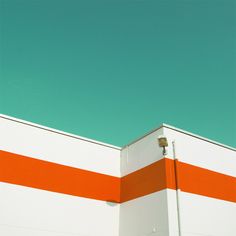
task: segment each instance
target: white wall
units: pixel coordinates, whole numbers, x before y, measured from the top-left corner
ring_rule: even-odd
[[[236,203],[179,191],[179,206],[177,204],[177,191],[169,189],[154,193],[123,203],[120,210],[120,236],[135,236],[162,235],[175,236],[179,235],[179,228],[180,226],[181,236],[195,236],[199,235],[206,236],[236,236],[236,230],[235,222],[236,216]],[[195,136],[176,130],[164,126],[122,149],[121,154],[121,174],[124,176],[142,168],[162,158],[162,151],[159,147],[157,141],[158,136],[163,134],[167,137],[169,145],[167,149],[167,157],[173,160],[173,150],[172,141],[175,141],[176,153],[176,157],[182,162],[200,167],[228,175],[236,177],[236,155],[235,150],[216,144]],[[179,218],[177,211],[178,206],[179,208]]]
[[[70,236],[74,235],[81,236],[112,236],[110,235],[118,236],[119,224],[119,204],[108,204],[107,202],[84,198],[63,194],[15,185],[4,183],[0,183],[0,235],[3,236],[57,236]]]
[[[212,236],[236,236],[236,203],[234,203],[213,198],[182,192],[180,194],[180,207],[181,227],[183,236],[207,235]]]
[[[162,129],[158,129],[158,130],[124,147],[121,151],[121,175],[124,176],[151,164],[163,158],[162,151],[157,142],[158,136],[163,134],[163,130]]]
[[[41,236],[60,236],[69,235],[88,236],[118,236],[119,226],[119,204],[113,204],[102,201],[68,195],[10,184],[4,183],[0,183],[0,236],[30,236],[34,235]],[[39,127],[34,127],[28,124],[24,124],[10,120],[5,117],[0,117],[0,149],[6,151],[56,163],[118,177],[120,176],[120,149],[114,147],[90,141],[73,136],[71,137],[57,133],[52,130],[46,130]]]
[[[120,213],[120,236],[175,236],[177,235],[178,231],[177,216],[176,196],[173,190],[174,194],[168,190],[163,190],[158,192],[147,195],[121,204]],[[124,176],[149,165],[162,159],[163,157],[162,150],[159,146],[158,141],[158,137],[163,134],[163,127],[157,130],[132,143],[121,150],[121,175]],[[171,229],[170,226],[170,222],[172,222]],[[170,211],[166,210],[170,207]]]
[[[174,130],[164,126],[164,134],[168,139],[169,144],[168,151],[168,158],[173,158],[173,154],[172,141],[175,141],[176,153],[177,158],[182,162],[208,169],[214,171],[228,175],[236,177],[236,154],[235,150],[227,148],[223,146],[218,145],[184,133],[179,132],[178,130]]]
[[[176,191],[169,189],[163,190],[119,204],[113,204],[102,201],[79,197],[4,183],[0,183],[0,235],[9,236],[70,236],[74,235],[83,236],[179,236],[179,228],[177,210]],[[71,135],[70,137],[65,133],[21,123],[17,120],[13,121],[4,116],[0,118],[0,149],[6,151],[56,163],[118,177],[125,176],[164,158],[157,141],[158,136],[163,134],[167,137],[169,144],[167,157],[173,160],[173,152],[172,141],[175,141],[176,155],[180,161],[228,175],[236,177],[236,155],[234,150],[206,141],[170,127],[163,127],[126,146],[122,149]],[[183,192],[179,192],[179,210],[181,236],[236,236],[236,203]]]
[[[120,213],[120,236],[169,236],[168,217],[167,204],[168,206],[167,199],[167,190],[163,190],[158,192],[147,195],[121,204]]]
[[[120,177],[120,152],[119,148],[115,148],[88,141],[74,137],[69,137],[62,134],[56,133],[49,129],[47,130],[10,120],[0,116],[0,149],[2,150],[27,156],[56,163],[92,171],[100,173]]]
[[[179,205],[182,236],[193,236],[197,235],[208,236],[236,236],[236,203],[203,196],[179,191]],[[167,137],[170,144],[175,140],[176,155],[180,161],[186,163],[228,175],[236,177],[236,152],[232,149],[210,142],[170,128],[166,127],[164,129],[164,133]],[[173,149],[171,144],[168,149],[168,157],[173,158]],[[234,189],[231,190],[236,192],[236,184]],[[169,214],[171,214],[171,209],[169,209]],[[221,186],[223,192],[224,186]]]

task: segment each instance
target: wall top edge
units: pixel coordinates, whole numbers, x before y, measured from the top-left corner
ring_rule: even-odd
[[[61,135],[63,135],[68,137],[77,139],[85,141],[91,143],[103,146],[110,148],[117,149],[115,150],[119,150],[122,148],[120,147],[109,144],[101,142],[91,139],[76,135],[70,133],[55,129],[47,127],[47,126],[40,125],[35,123],[23,120],[17,118],[2,114],[0,114],[0,118],[8,120],[25,125],[40,129],[54,133]]]
[[[183,130],[170,125],[165,123],[162,123],[159,127],[155,128],[152,130],[148,132],[142,136],[136,139],[123,147],[121,148],[123,149],[139,141],[149,135],[161,129],[161,128],[165,128],[173,130],[177,132],[182,133],[189,136],[202,140],[206,142],[208,142],[221,147],[229,149],[233,151],[236,151],[236,148],[220,143],[210,139],[208,139],[199,135]]]
[[[162,128],[167,128],[186,135],[191,136],[204,141],[226,148],[231,150],[236,151],[236,148],[220,143],[192,133],[175,127],[168,124],[163,123],[158,127],[150,131],[138,138],[127,144],[122,147],[120,147],[113,145],[101,142],[91,139],[76,135],[70,133],[55,129],[44,126],[38,124],[23,120],[17,118],[2,114],[0,114],[0,118],[2,118],[8,120],[26,125],[44,130],[62,135],[73,138],[78,139],[95,144],[100,145],[118,150],[120,150],[132,145],[137,142],[149,135],[161,129]]]

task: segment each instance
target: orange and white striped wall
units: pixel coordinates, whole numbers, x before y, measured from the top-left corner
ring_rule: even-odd
[[[7,236],[118,236],[219,236],[236,236],[236,154],[235,149],[195,135],[168,125],[164,125],[122,148],[77,136],[7,116],[1,114],[0,119],[0,235]],[[160,135],[166,135],[168,142],[167,153],[163,156],[163,150],[158,144],[157,140]]]

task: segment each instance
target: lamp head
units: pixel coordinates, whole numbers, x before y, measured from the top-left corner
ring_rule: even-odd
[[[158,137],[158,142],[160,147],[167,147],[168,146],[168,142],[166,137],[162,135]]]

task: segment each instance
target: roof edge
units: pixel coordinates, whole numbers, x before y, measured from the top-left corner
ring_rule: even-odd
[[[232,147],[228,145],[223,144],[219,142],[209,139],[193,133],[183,130],[179,128],[177,128],[168,124],[164,124],[163,122],[163,127],[179,132],[193,137],[197,138],[202,140],[216,145],[221,146],[225,148],[230,149],[234,151],[236,151],[236,148]]]
[[[223,144],[219,142],[217,142],[213,140],[206,138],[196,134],[194,134],[190,132],[180,129],[165,123],[162,123],[159,127],[155,128],[138,138],[126,145],[122,147],[122,149],[135,143],[149,135],[153,133],[162,128],[166,128],[171,129],[178,132],[194,137],[210,143],[226,148],[231,150],[236,151],[236,148]]]
[[[124,148],[129,146],[139,141],[149,135],[166,126],[165,125],[163,122],[160,126],[149,131],[143,135],[138,138],[135,139],[129,143],[123,146],[122,149],[124,149]]]
[[[52,128],[50,128],[46,126],[40,125],[36,123],[31,122],[20,119],[6,115],[2,114],[0,114],[0,118],[6,119],[12,121],[26,125],[37,128],[51,132],[66,136],[72,138],[78,139],[95,144],[96,144],[107,147],[119,150],[121,150],[121,147],[120,147],[113,145],[98,141],[84,137],[80,136],[70,133],[59,130]]]
[[[166,128],[185,134],[202,140],[211,143],[231,150],[236,151],[236,148],[215,141],[201,136],[175,127],[165,123],[163,123],[158,127],[151,130],[145,134],[127,144],[122,147],[120,147],[106,143],[98,141],[84,137],[70,133],[55,129],[35,123],[27,121],[10,116],[4,114],[0,114],[0,118],[6,119],[26,125],[44,130],[62,135],[73,138],[78,139],[95,144],[111,148],[118,150],[121,150],[128,146],[129,146],[135,143],[149,135],[153,133],[162,128]]]

